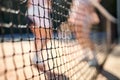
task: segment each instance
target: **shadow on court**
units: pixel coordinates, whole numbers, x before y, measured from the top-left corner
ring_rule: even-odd
[[[119,78],[115,75],[103,69],[100,73],[100,74],[106,78],[108,80],[120,80],[120,78]]]

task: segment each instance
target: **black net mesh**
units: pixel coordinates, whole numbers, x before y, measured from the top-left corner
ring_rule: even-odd
[[[82,15],[82,13],[71,10],[72,7],[74,7],[73,2],[72,0],[0,0],[0,80],[91,80],[95,79],[98,73],[98,67],[104,62],[106,55],[107,46],[106,45],[106,31],[105,29],[106,25],[104,24],[94,25],[94,27],[88,28],[90,29],[85,28],[86,32],[83,31],[83,25],[79,24],[82,19],[77,16],[80,19],[77,19],[73,22],[69,21],[71,17],[69,17],[75,14],[73,13],[77,13]],[[88,24],[89,20],[84,22],[84,24]],[[83,3],[79,5],[85,5],[83,0]],[[89,30],[88,32],[86,31]]]

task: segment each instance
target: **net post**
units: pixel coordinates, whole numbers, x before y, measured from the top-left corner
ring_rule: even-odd
[[[120,45],[120,0],[117,0],[117,16],[118,20],[117,21],[118,33],[118,42]]]
[[[106,22],[106,31],[107,33],[106,34],[107,38],[106,36],[107,40],[106,39],[107,42],[107,50],[108,54],[111,48],[111,21],[107,19]]]

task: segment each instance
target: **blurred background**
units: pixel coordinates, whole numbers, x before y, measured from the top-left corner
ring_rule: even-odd
[[[98,73],[97,79],[96,77],[95,80],[120,80],[120,45],[119,38],[120,36],[119,31],[119,27],[120,27],[117,23],[113,23],[108,21],[108,25],[107,23],[107,19],[96,9],[96,10],[98,14],[100,19],[100,23],[94,27],[92,28],[91,37],[93,41],[97,44],[96,48],[98,51],[98,57],[100,58],[98,58],[101,62],[100,71],[98,71],[99,75]],[[3,59],[7,58],[4,53],[4,49],[2,45],[2,43],[9,42],[18,42],[22,40],[23,41],[30,41],[34,40],[34,36],[29,29],[30,28],[26,28],[27,24],[25,16],[26,9],[27,9],[26,5],[26,1],[24,0],[0,0],[0,45],[1,43],[0,49],[1,47],[1,52],[0,54],[2,54],[5,56],[0,57],[1,58],[0,60],[1,60],[5,61]],[[118,14],[117,7],[118,5],[117,0],[102,0],[101,3],[102,6],[112,15],[116,18],[118,18]],[[58,38],[56,30],[56,28],[54,28],[53,36],[53,40]],[[7,73],[5,69],[1,75],[0,73],[0,77],[2,75],[4,74],[5,76]],[[79,79],[79,78],[75,80],[90,80],[88,79]],[[103,55],[99,53],[105,53],[104,58]],[[2,79],[0,80],[8,80],[6,79],[0,78]],[[74,38],[74,35],[72,35],[72,38]],[[95,72],[93,73],[97,74],[97,72]],[[29,78],[25,79],[28,80],[29,80]],[[15,55],[11,56],[14,57],[14,56]],[[21,67],[24,68],[24,67],[25,66]],[[66,48],[65,45],[64,47]],[[55,47],[58,48],[60,47]],[[19,12],[20,10],[20,14]],[[119,3],[119,0],[118,1]],[[120,6],[120,3],[119,4]],[[109,25],[111,26],[108,26]],[[8,71],[9,73],[9,70]]]

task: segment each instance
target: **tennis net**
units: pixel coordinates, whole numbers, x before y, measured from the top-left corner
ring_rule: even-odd
[[[111,33],[110,32],[109,27],[111,23],[111,22],[106,18],[110,16],[105,16],[104,11],[102,14],[98,12],[98,14],[102,16],[105,20],[105,22],[102,27],[101,27],[100,23],[99,25],[95,25],[91,28],[90,33],[90,34],[82,32],[82,27],[72,23],[73,22],[68,22],[68,18],[75,14],[69,14],[72,13],[71,7],[72,9],[73,1],[71,0],[51,0],[51,4],[51,8],[45,6],[44,2],[48,0],[31,0],[32,1],[28,4],[44,9],[42,10],[48,10],[49,15],[51,19],[47,18],[44,16],[38,16],[43,13],[45,16],[46,12],[47,11],[39,12],[40,9],[32,9],[36,11],[36,13],[35,14],[33,10],[31,13],[27,12],[26,14],[28,1],[24,0],[0,0],[1,3],[0,8],[0,64],[1,62],[0,69],[0,80],[91,80],[95,79],[98,73],[99,66],[101,66],[104,62],[107,56],[108,51],[110,46],[110,36],[106,35]],[[43,18],[50,20],[51,20],[52,26],[52,28],[47,28],[45,26],[45,33],[49,29],[48,31],[51,36],[52,37],[36,38],[36,34],[33,34],[29,27],[28,20],[26,15],[31,14],[32,14],[33,11],[34,14],[29,16],[35,16],[41,20],[41,23]],[[37,66],[37,68],[33,62],[33,58],[35,55],[37,56],[41,55],[40,63],[43,63],[43,67],[44,69],[42,72],[39,68],[39,66]],[[92,47],[94,44],[94,51],[91,51],[91,48],[86,46],[90,45],[91,43]],[[42,46],[44,45],[44,47],[39,50],[37,49],[37,45],[41,45]],[[98,62],[99,65],[95,66],[90,66],[95,63],[93,62]],[[43,42],[48,39],[50,40],[45,45],[43,43]],[[35,22],[34,17],[32,17],[32,23]],[[40,42],[36,44],[36,42],[34,42],[39,40]],[[50,34],[50,30],[52,30],[52,34]],[[42,4],[38,2],[42,1]],[[41,26],[42,23],[38,24]],[[50,4],[46,2],[49,6]],[[77,20],[79,24],[79,20],[75,19]],[[107,29],[106,30],[106,26],[108,26]],[[41,34],[45,34],[40,32],[39,32]],[[39,64],[39,62],[35,64]],[[101,11],[101,8],[97,8],[100,9]],[[36,60],[38,60],[37,57]],[[76,13],[78,12],[73,12]],[[35,26],[37,25],[32,25]]]

